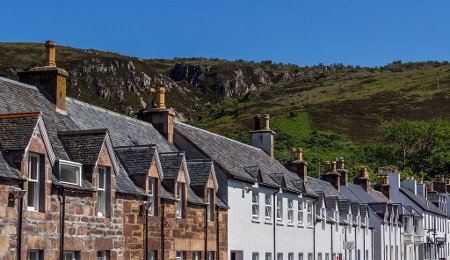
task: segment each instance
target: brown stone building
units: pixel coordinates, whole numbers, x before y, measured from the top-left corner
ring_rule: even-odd
[[[0,259],[215,259],[227,259],[227,207],[217,195],[218,186],[213,163],[208,160],[187,160],[183,153],[172,143],[173,127],[173,114],[164,106],[164,89],[158,89],[157,108],[142,111],[140,115],[148,122],[121,115],[65,96],[68,72],[56,67],[54,42],[47,42],[47,66],[36,68],[20,73],[21,83],[0,77]]]

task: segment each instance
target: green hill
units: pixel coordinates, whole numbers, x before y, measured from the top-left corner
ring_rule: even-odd
[[[388,122],[403,119],[427,121],[436,118],[450,121],[450,64],[446,62],[422,62],[410,63],[394,62],[383,67],[371,68],[344,66],[340,64],[305,67],[289,64],[274,64],[270,61],[256,62],[196,58],[184,59],[141,59],[108,52],[72,48],[59,46],[57,50],[57,65],[69,71],[68,95],[93,104],[131,115],[150,102],[150,98],[146,91],[149,87],[161,85],[168,89],[168,104],[174,108],[180,118],[200,127],[246,142],[249,138],[247,131],[252,128],[254,113],[271,113],[271,127],[276,131],[276,157],[281,161],[289,157],[290,146],[303,146],[313,175],[317,174],[319,162],[336,157],[345,157],[349,167],[367,163],[373,168],[382,164],[393,164],[392,160],[370,161],[362,151],[382,142],[380,126]],[[44,44],[26,43],[0,43],[0,75],[15,79],[18,70],[44,64]]]

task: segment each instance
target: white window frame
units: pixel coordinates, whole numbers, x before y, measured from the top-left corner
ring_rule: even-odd
[[[259,260],[259,253],[257,252],[253,252],[252,255],[252,260]]]
[[[265,254],[265,260],[272,260],[272,253],[268,252],[266,253]]]
[[[284,256],[283,258],[283,253],[279,252],[277,254],[277,259],[275,260],[283,260]]]
[[[268,194],[265,194],[265,220],[270,221],[272,218],[272,196]]]
[[[97,251],[97,260],[108,260],[109,258],[108,251]]]
[[[184,183],[178,182],[177,185],[177,202],[176,217],[178,218],[182,218],[183,216],[183,212],[184,196],[184,192],[185,188],[184,187]]]
[[[40,258],[40,252],[41,254],[40,250],[28,250],[27,253],[27,260],[44,260]],[[32,259],[31,258],[30,253],[34,253],[36,254],[36,258]]]
[[[288,253],[288,260],[294,260],[294,253]]]
[[[148,180],[148,202],[150,205],[148,208],[148,215],[152,216],[155,214],[155,210],[156,192],[156,178],[149,177]]]
[[[306,202],[307,212],[307,222],[308,226],[312,226],[313,224],[313,204],[309,201]]]
[[[259,192],[254,190],[252,190],[252,218],[255,219],[259,219]]]
[[[184,260],[184,252],[182,251],[178,251],[176,252],[176,256],[175,260]]]
[[[283,197],[279,196],[277,196],[276,199],[276,217],[278,222],[282,222],[283,220]]]
[[[99,166],[98,169],[97,183],[98,201],[97,199],[98,205],[98,210],[97,214],[102,217],[106,216],[107,208],[107,197],[106,199],[107,193],[107,168],[103,166]],[[100,178],[101,180],[100,175],[103,175],[103,183],[101,183]],[[102,195],[103,200],[101,203],[100,199]]]
[[[66,260],[66,257],[70,257],[70,260],[76,260],[76,253],[73,251],[65,251],[63,252],[64,260]]]
[[[28,203],[27,210],[32,211],[39,211],[40,197],[40,165],[40,156],[37,154],[29,153],[28,158]],[[32,158],[36,158],[36,179],[31,178],[31,171],[32,167],[31,166]],[[29,188],[32,184],[34,186],[33,193],[29,193]],[[32,205],[30,207],[30,195],[33,195],[32,201]]]
[[[214,205],[214,196],[215,192],[213,188],[207,188],[207,220],[209,221],[213,221]]]
[[[63,160],[59,160],[59,171],[60,181],[61,183],[65,183],[73,185],[81,186],[82,167],[82,165],[83,164],[70,161]],[[76,167],[79,169],[77,170],[79,171],[75,172],[77,181],[77,183],[66,182],[62,180],[61,175],[61,171],[64,166],[71,167],[69,168]]]
[[[304,260],[303,255],[303,253],[299,253],[298,256],[298,260]]]
[[[298,212],[297,216],[298,220],[297,218],[298,224],[299,226],[303,226],[304,222],[304,201],[301,197],[298,201]]]
[[[289,224],[293,224],[294,222],[294,204],[293,199],[288,199],[287,202],[287,220]]]

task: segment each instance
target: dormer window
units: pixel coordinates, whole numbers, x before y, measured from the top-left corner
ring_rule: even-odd
[[[28,159],[28,199],[28,210],[39,211],[39,205],[41,201],[40,194],[41,178],[40,167],[41,169],[41,164],[39,155],[33,154],[29,154]]]
[[[207,191],[207,204],[208,202],[207,211],[207,217],[208,221],[213,221],[214,205],[214,189],[210,188],[208,188]]]
[[[184,214],[183,203],[184,205],[184,184],[180,182],[177,185],[177,207],[176,214],[177,218],[182,218]]]
[[[82,165],[78,163],[67,161],[62,161],[61,159],[60,164],[60,180],[61,182],[81,186],[81,167]]]
[[[155,210],[156,192],[156,179],[150,177],[148,180],[148,204],[149,202],[148,214],[152,216],[155,214]]]
[[[103,216],[107,215],[106,214],[106,168],[104,167],[99,167],[98,178],[98,215]]]

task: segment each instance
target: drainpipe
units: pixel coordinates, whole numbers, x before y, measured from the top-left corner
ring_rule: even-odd
[[[60,197],[61,195],[60,202],[61,207],[60,220],[60,260],[64,260],[64,245],[65,229],[64,231],[65,223],[65,200],[64,187],[61,187],[60,192]]]
[[[366,232],[367,226],[364,230],[363,228],[363,252],[364,250],[363,255],[364,255],[363,259],[365,260],[369,260],[370,259],[366,259]]]
[[[164,227],[165,225],[165,205],[163,200],[161,200],[161,220],[161,255],[161,259],[164,260],[165,258],[165,245],[164,247],[165,241]]]
[[[345,240],[343,241],[348,241],[347,238],[347,228],[345,228],[344,233],[344,238]],[[345,259],[347,259],[347,251],[349,250],[345,249],[344,248]]]
[[[275,205],[276,201],[276,197],[275,197],[279,192],[279,190],[277,190],[277,191],[273,193],[273,253],[274,255],[273,259],[277,259],[276,256],[276,214],[276,206],[278,205]]]
[[[219,243],[219,209],[217,205],[216,206],[216,256],[217,254],[216,259],[219,260],[220,260],[220,256]]]
[[[146,260],[148,259],[148,213],[149,213],[148,209],[148,205],[145,205],[145,211],[144,209],[145,219],[145,250],[144,255]]]
[[[22,233],[23,215],[23,197],[19,198],[19,206],[18,211],[19,209],[18,216],[18,238],[17,236],[18,250],[17,259],[20,260],[21,260],[22,246]]]
[[[358,254],[357,245],[358,247],[357,240],[357,228],[355,225],[354,230],[354,235],[355,251],[355,259],[357,260],[361,260],[359,259],[358,258]]]
[[[332,258],[333,254],[333,224],[331,221],[330,229],[331,233],[330,231],[331,235],[331,252],[330,254]]]
[[[372,237],[371,246],[371,256],[372,260],[374,260],[374,229],[372,229],[371,232],[371,239]]]
[[[204,229],[205,234],[204,249],[204,259],[207,260],[208,260],[208,241],[208,204],[206,204],[205,209],[205,215],[204,220],[205,224]]]
[[[317,223],[315,221],[315,214],[311,214],[313,215],[313,220],[312,218],[313,224],[313,259],[315,260],[316,258],[316,225]],[[315,212],[315,207],[313,207],[313,212]]]

